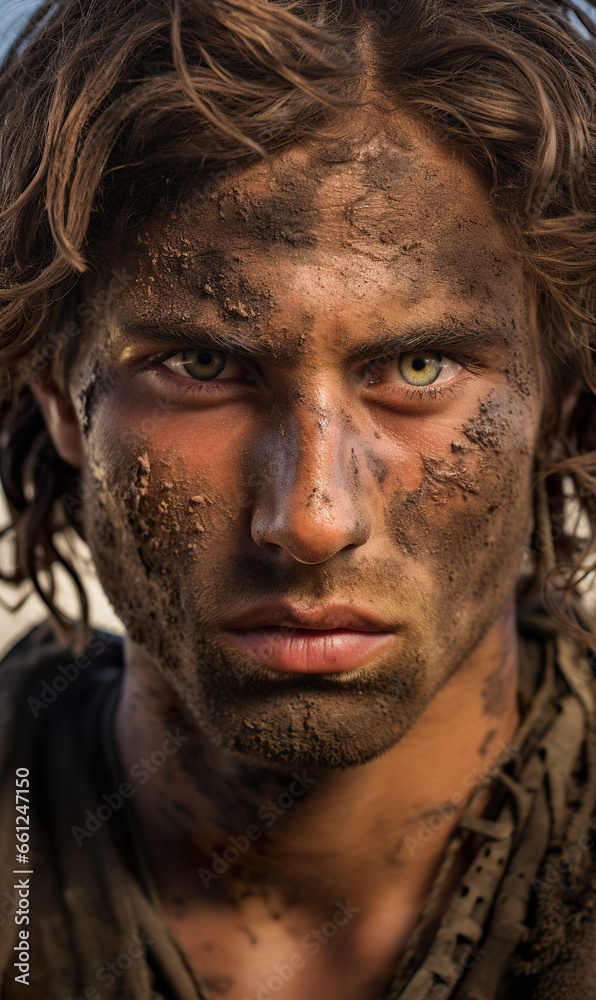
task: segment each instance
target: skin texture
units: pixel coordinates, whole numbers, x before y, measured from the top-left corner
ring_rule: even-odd
[[[86,485],[85,532],[105,591],[127,622],[126,676],[115,732],[125,767],[161,745],[165,728],[178,725],[190,739],[134,798],[171,930],[214,995],[241,1000],[275,962],[286,961],[303,934],[331,919],[337,900],[350,900],[360,911],[284,989],[284,996],[373,998],[383,985],[427,894],[458,813],[476,783],[469,774],[496,756],[517,727],[517,652],[512,598],[531,521],[531,483],[546,388],[527,278],[472,171],[408,120],[396,117],[370,127],[354,142],[291,149],[270,162],[209,179],[131,235],[123,258],[109,262],[133,277],[87,338],[71,382],[71,406],[48,385],[37,391],[60,454],[82,469]],[[281,597],[310,611],[334,601],[375,612],[393,636],[368,664],[345,673],[280,674],[231,646],[221,631],[256,602]],[[206,887],[197,872],[254,820],[258,808],[288,789],[294,769],[305,769],[315,783],[228,872]],[[200,384],[172,372],[156,356],[209,345],[234,348],[220,381]],[[405,385],[395,357],[412,348],[436,351],[450,359],[452,376],[439,389]],[[407,839],[456,792],[459,810],[413,852]]]

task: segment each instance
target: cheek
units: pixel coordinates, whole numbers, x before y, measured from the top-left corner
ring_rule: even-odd
[[[209,488],[214,495],[206,500],[225,504],[236,504],[243,488],[240,457],[247,446],[249,435],[241,406],[230,405],[199,408],[185,405],[181,402],[148,394],[133,395],[119,388],[102,405],[88,440],[90,460],[102,473],[122,483],[128,475],[133,492],[139,496],[148,491],[153,495],[162,492],[160,502],[170,504],[176,492],[168,482],[174,476],[178,484],[197,494],[201,492],[193,487],[197,483]],[[147,472],[142,471],[144,462],[151,466]],[[138,456],[146,456],[141,463]]]
[[[537,420],[532,410],[504,392],[493,390],[477,402],[476,411],[469,418],[437,437],[432,451],[411,457],[418,470],[418,483],[414,489],[403,481],[396,482],[386,510],[386,525],[393,542],[403,554],[417,562],[433,565],[433,590],[442,592],[442,600],[450,589],[458,601],[467,592],[476,598],[500,595],[514,583],[530,518],[534,443]]]
[[[202,567],[210,563],[210,553],[222,554],[232,535],[230,528],[245,516],[246,485],[241,456],[246,442],[242,422],[221,407],[185,413],[178,404],[175,409],[162,403],[146,407],[115,393],[98,406],[87,440],[87,474],[90,486],[86,517],[86,533],[101,577],[108,577],[108,594],[115,584],[112,579],[117,563],[125,576],[135,575],[135,587],[144,579],[156,587],[162,586],[166,574],[179,578],[183,566],[196,559]]]

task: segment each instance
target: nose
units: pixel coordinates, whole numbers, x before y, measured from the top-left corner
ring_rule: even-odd
[[[371,535],[371,518],[366,503],[353,432],[348,421],[330,407],[303,408],[300,413],[285,423],[283,435],[277,437],[267,456],[266,472],[258,478],[251,524],[252,539],[261,547],[285,553],[297,562],[313,565],[323,563],[337,554],[363,545]]]

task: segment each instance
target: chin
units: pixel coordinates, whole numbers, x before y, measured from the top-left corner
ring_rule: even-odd
[[[422,713],[426,704],[417,698],[388,699],[377,692],[364,691],[285,693],[272,698],[256,698],[238,703],[234,711],[222,711],[212,704],[195,714],[201,728],[217,746],[241,755],[252,763],[272,764],[293,768],[346,768],[366,763],[384,754],[400,742]]]

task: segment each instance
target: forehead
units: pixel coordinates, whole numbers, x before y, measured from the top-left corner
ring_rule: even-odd
[[[509,248],[506,232],[491,210],[487,190],[476,174],[445,146],[437,145],[421,127],[394,117],[390,127],[380,127],[359,141],[316,142],[291,148],[268,161],[210,176],[186,188],[175,205],[160,213],[133,235],[125,258],[136,279],[130,295],[118,305],[139,315],[139,310],[195,312],[198,299],[204,312],[236,323],[249,322],[256,329],[276,315],[282,327],[288,311],[301,311],[304,315],[332,310],[336,319],[384,307],[403,314],[453,308],[462,320],[481,306],[496,319],[519,311],[526,294],[522,266]]]

